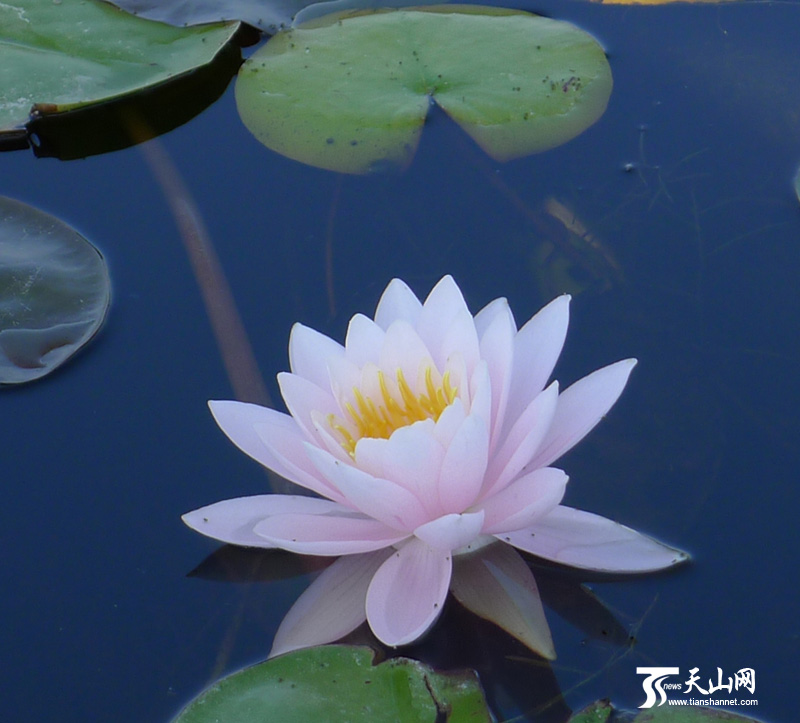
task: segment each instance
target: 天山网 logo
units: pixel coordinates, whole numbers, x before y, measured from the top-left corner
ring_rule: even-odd
[[[733,677],[728,676],[725,683],[722,669],[717,667],[717,683],[709,678],[707,687],[702,686],[698,667],[689,669],[689,679],[683,682],[676,680],[666,680],[672,676],[680,675],[680,669],[676,667],[637,667],[636,673],[647,677],[641,682],[647,699],[638,708],[653,708],[658,698],[658,707],[667,702],[671,705],[757,705],[758,701],[751,698],[735,698],[713,699],[709,697],[723,690],[730,696],[734,691],[747,690],[752,695],[755,691],[755,671],[751,668],[743,668],[737,671]],[[685,697],[695,693],[703,698]],[[682,695],[674,698],[675,692]]]

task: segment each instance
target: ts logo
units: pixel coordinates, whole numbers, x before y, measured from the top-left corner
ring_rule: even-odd
[[[645,702],[639,708],[651,708],[654,704],[656,700],[655,691],[657,691],[660,697],[659,707],[666,701],[666,694],[662,686],[663,680],[670,675],[676,675],[680,672],[678,667],[637,667],[636,672],[647,676],[642,683],[646,698]]]

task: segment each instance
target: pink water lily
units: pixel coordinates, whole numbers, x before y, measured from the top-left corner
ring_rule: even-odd
[[[617,401],[636,362],[630,358],[597,370],[560,393],[557,381],[546,385],[561,351],[568,326],[569,296],[556,298],[518,330],[506,299],[494,300],[473,317],[452,277],[446,276],[435,286],[423,304],[402,281],[394,279],[384,292],[373,319],[357,314],[350,322],[344,346],[302,325],[293,326],[289,347],[291,372],[277,377],[289,415],[255,405],[229,401],[210,402],[212,413],[225,434],[243,451],[278,474],[319,496],[263,495],[228,500],[185,514],[186,524],[205,535],[231,544],[341,557],[315,580],[286,616],[276,636],[272,654],[339,639],[367,620],[376,637],[392,647],[414,642],[436,621],[450,588],[463,605],[496,622],[548,659],[555,655],[533,575],[513,547],[576,568],[612,572],[646,572],[671,567],[687,555],[610,520],[560,504],[568,477],[550,464],[581,440]]]

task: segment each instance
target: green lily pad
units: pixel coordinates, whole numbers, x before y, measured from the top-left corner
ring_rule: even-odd
[[[157,20],[181,27],[228,20],[239,20],[272,34],[291,25],[293,21],[301,22],[309,18],[346,10],[385,6],[385,2],[378,0],[228,0],[223,3],[218,0],[142,0],[113,0],[113,4],[137,16]]]
[[[17,384],[44,377],[65,362],[94,336],[105,318],[110,301],[110,279],[104,259],[97,249],[73,229],[54,217],[16,200],[0,196],[0,384]]]
[[[106,3],[95,0],[9,0],[0,4],[0,138],[22,136],[32,108],[37,113],[55,113],[105,101],[173,80],[211,61],[230,43],[239,23],[180,29],[132,16]]]
[[[417,8],[336,14],[314,20],[276,35],[244,63],[236,84],[236,99],[241,119],[264,145],[291,158],[323,168],[350,173],[365,173],[385,166],[405,167],[413,157],[431,100],[439,104],[493,159],[506,160],[553,148],[575,137],[595,122],[605,110],[612,86],[610,69],[603,50],[591,36],[569,24],[520,11],[476,6],[434,6]]]
[[[283,723],[307,723],[311,721],[344,721],[372,723],[433,723],[439,719],[439,712],[448,711],[446,719],[450,723],[488,723],[492,720],[475,673],[441,674],[416,661],[397,657],[374,666],[374,653],[370,648],[339,645],[304,649],[277,657],[234,674],[213,685],[192,702],[179,714],[173,723],[210,723],[220,721],[251,723],[273,720]]]

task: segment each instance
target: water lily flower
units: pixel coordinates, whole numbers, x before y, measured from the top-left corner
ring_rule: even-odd
[[[289,344],[290,372],[277,376],[289,414],[246,403],[213,400],[209,405],[219,426],[240,449],[271,470],[318,496],[268,494],[228,500],[185,514],[184,522],[199,533],[232,544],[338,557],[299,598],[277,631],[272,654],[340,639],[366,620],[378,639],[393,647],[417,641],[438,618],[449,590],[469,609],[497,623],[548,659],[556,656],[533,575],[514,548],[572,567],[607,572],[648,572],[670,567],[687,558],[685,554],[603,517],[561,505],[568,475],[550,465],[583,438],[617,401],[636,362],[630,358],[597,370],[560,393],[557,381],[546,385],[562,349],[568,325],[569,296],[558,297],[518,329],[506,299],[496,299],[473,317],[455,281],[446,275],[422,303],[402,280],[393,280],[382,295],[373,320],[359,313],[350,321],[344,346],[301,324],[293,326]]]

